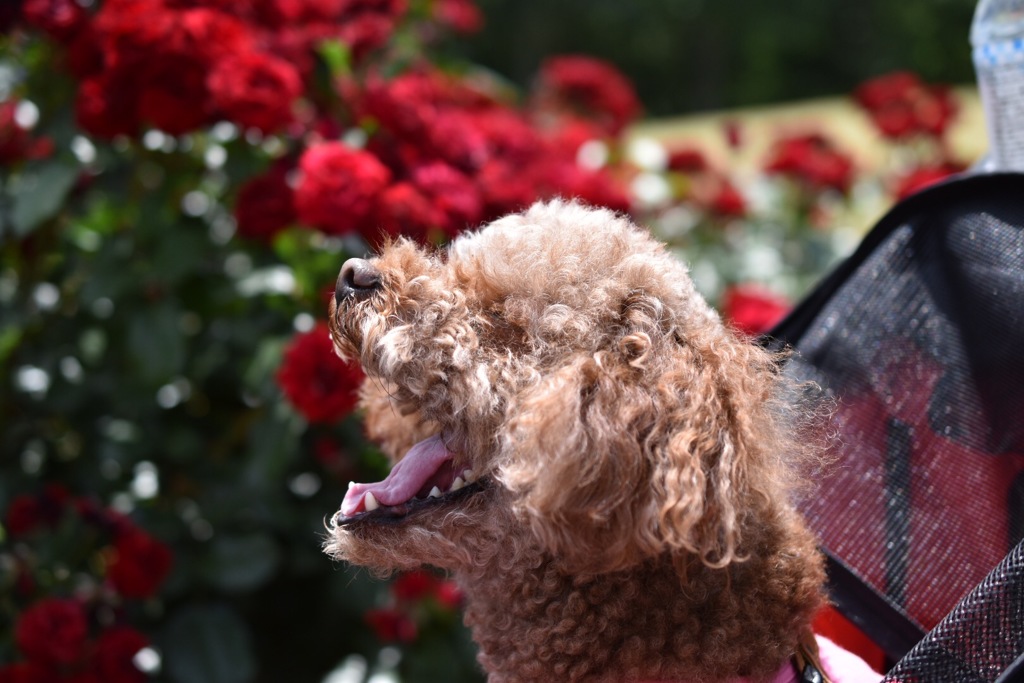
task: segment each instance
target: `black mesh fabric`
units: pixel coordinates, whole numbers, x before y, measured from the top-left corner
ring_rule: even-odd
[[[893,683],[987,683],[1024,680],[1024,663],[1017,662],[1024,649],[1024,544],[1020,544],[920,643],[912,649],[883,680]]]
[[[856,252],[772,332],[773,344],[793,346],[799,353],[787,366],[792,375],[818,383],[836,402],[837,464],[827,470],[817,495],[803,505],[831,560],[830,580],[837,606],[897,660],[925,630],[932,628],[1016,546],[1024,528],[1024,174],[967,177],[936,186],[904,201],[880,221]],[[954,677],[904,680],[986,680]]]

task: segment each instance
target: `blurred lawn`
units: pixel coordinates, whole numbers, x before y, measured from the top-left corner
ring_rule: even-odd
[[[834,140],[841,149],[853,158],[859,179],[883,179],[920,163],[907,149],[884,139],[873,125],[866,113],[849,97],[836,97],[714,112],[682,117],[647,120],[634,126],[630,133],[631,139],[652,138],[669,148],[693,146],[703,151],[712,165],[725,171],[742,185],[759,176],[771,144],[783,135],[818,132]],[[975,87],[954,87],[960,109],[946,135],[952,158],[969,166],[974,164],[985,152],[987,144],[983,110]],[[891,207],[893,198],[876,185],[868,183],[859,190],[855,186],[850,202],[834,213],[831,228],[856,236],[863,234]],[[741,143],[735,148],[730,148],[725,131],[727,125],[737,126]]]
[[[758,171],[773,140],[781,134],[818,131],[832,138],[847,152],[851,154],[861,172],[872,172],[894,164],[888,157],[893,147],[881,137],[865,113],[850,98],[827,98],[792,103],[715,112],[684,117],[648,120],[634,127],[632,137],[651,137],[668,146],[692,144],[704,150],[713,164],[742,173]],[[954,158],[972,165],[984,152],[987,144],[983,113],[976,89],[969,87],[954,88],[961,109],[948,135]],[[728,122],[739,123],[743,144],[736,150],[730,149],[723,131]]]

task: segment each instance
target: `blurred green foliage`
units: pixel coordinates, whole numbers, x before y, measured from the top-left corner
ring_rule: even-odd
[[[931,82],[970,83],[974,78],[967,36],[976,0],[775,0],[767,3],[754,0],[480,0],[486,21],[483,32],[455,46],[465,58],[489,67],[522,85],[536,72],[538,64],[549,54],[576,52],[602,57],[614,63],[632,79],[649,116],[657,116],[847,93],[864,79],[895,69],[910,69]]]
[[[37,494],[47,482],[62,482],[74,496],[110,503],[174,550],[174,566],[159,595],[139,605],[123,604],[121,618],[149,634],[162,657],[162,670],[153,680],[181,683],[314,683],[351,655],[365,658],[369,672],[376,671],[381,642],[364,621],[364,612],[389,601],[388,585],[323,556],[324,518],[339,505],[348,479],[382,477],[382,456],[363,439],[357,417],[329,427],[311,426],[282,400],[274,377],[298,316],[323,315],[322,289],[349,255],[341,244],[304,229],[280,235],[273,248],[234,238],[229,205],[240,182],[267,166],[269,154],[233,129],[222,136],[208,131],[178,139],[156,133],[142,143],[90,144],[71,120],[73,85],[62,73],[49,46],[41,42],[19,45],[0,37],[0,61],[8,69],[18,58],[22,93],[43,112],[39,127],[54,143],[55,155],[0,169],[0,517],[18,494]],[[9,537],[0,525],[0,667],[18,659],[10,632],[20,610],[39,596],[97,590],[94,529],[76,518],[24,540]],[[425,654],[398,663],[410,681],[442,680],[421,670],[445,671],[444,681],[479,681],[469,640],[456,612],[449,610],[425,624],[423,639],[407,649]],[[316,440],[326,438],[344,444],[343,471],[329,471],[312,457]],[[274,288],[284,267],[289,286]],[[32,584],[17,584],[23,574],[32,576]],[[209,163],[211,149],[224,163]]]

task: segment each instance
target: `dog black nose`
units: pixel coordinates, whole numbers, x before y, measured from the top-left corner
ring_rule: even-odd
[[[345,299],[352,296],[364,296],[380,288],[382,280],[381,273],[368,262],[362,259],[352,258],[344,263],[336,283],[335,300],[339,304]]]

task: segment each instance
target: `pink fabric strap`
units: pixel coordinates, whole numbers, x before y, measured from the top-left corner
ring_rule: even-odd
[[[862,659],[857,655],[848,651],[824,637],[816,636],[818,642],[820,659],[822,664],[833,683],[878,683],[882,680],[883,676],[875,671]]]
[[[816,636],[821,664],[833,683],[879,683],[883,677],[859,657],[822,636]],[[787,662],[771,680],[770,683],[799,683],[799,674],[792,662]],[[747,678],[734,678],[722,683],[753,683]],[[666,681],[644,681],[636,683],[673,683]]]

